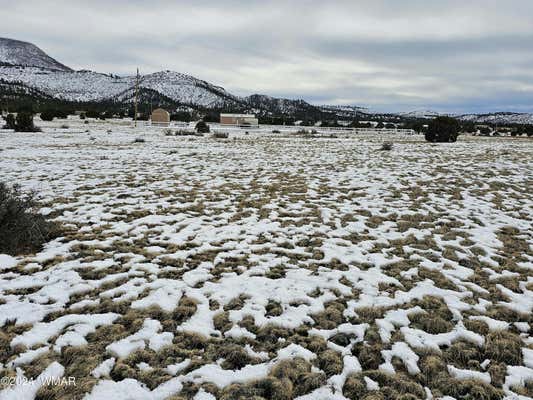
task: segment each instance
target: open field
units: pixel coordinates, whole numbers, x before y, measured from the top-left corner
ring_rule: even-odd
[[[526,399],[533,398],[533,141],[526,139],[461,137],[456,144],[428,144],[419,136],[341,135],[337,138],[309,138],[263,132],[231,133],[229,140],[189,136],[165,136],[162,129],[124,127],[115,122],[83,124],[69,120],[70,129],[59,129],[61,122],[43,123],[44,133],[0,133],[0,180],[39,190],[45,212],[64,224],[65,233],[37,254],[13,259],[0,255],[0,358],[3,389],[0,399],[210,399],[299,400]],[[42,379],[29,384],[22,378],[75,377],[76,384],[44,385]],[[392,151],[378,151],[384,139],[395,142]],[[138,136],[146,142],[133,143]]]

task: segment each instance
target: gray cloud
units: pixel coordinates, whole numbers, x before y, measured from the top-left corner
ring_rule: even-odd
[[[298,2],[270,1],[151,1],[76,1],[0,0],[0,8],[10,12],[0,28],[0,35],[33,42],[63,63],[78,69],[86,68],[104,72],[131,74],[138,65],[144,73],[167,69],[187,73],[220,85],[237,94],[246,95],[256,92],[303,99],[316,103],[353,104],[393,111],[423,108],[457,112],[511,110],[533,112],[533,2],[526,0],[502,1],[490,0],[455,1],[389,0],[329,1],[302,0]]]

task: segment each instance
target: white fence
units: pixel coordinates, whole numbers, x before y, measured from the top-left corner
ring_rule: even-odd
[[[410,129],[364,128],[340,127],[297,126],[279,125],[258,125],[252,126],[232,125],[216,123],[208,123],[212,132],[244,132],[248,131],[251,132],[278,133],[293,134],[304,130],[308,132],[335,134],[377,134],[390,135],[395,134],[412,135],[416,132]],[[137,121],[138,127],[148,127],[174,129],[194,129],[196,122],[189,123],[177,121],[171,121],[168,127],[164,127],[152,125],[149,121]],[[121,124],[133,124],[133,121],[124,122]]]
[[[341,127],[328,127],[306,126],[269,125],[248,126],[230,125],[223,125],[215,123],[210,123],[212,130],[221,131],[228,130],[251,131],[262,131],[271,133],[274,131],[281,133],[296,133],[304,130],[310,133],[312,132],[323,133],[342,133],[346,134],[350,133],[357,134],[373,134],[377,133],[384,134],[397,134],[410,135],[415,134],[415,131],[411,129],[393,129],[363,128]]]

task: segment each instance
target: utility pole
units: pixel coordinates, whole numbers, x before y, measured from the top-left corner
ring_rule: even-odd
[[[138,101],[139,81],[139,69],[137,68],[136,82],[135,89],[134,111],[134,122],[135,120],[134,126],[137,127],[137,123],[138,105]]]

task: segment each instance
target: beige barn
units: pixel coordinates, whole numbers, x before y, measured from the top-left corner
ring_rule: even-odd
[[[169,126],[170,122],[170,113],[162,108],[158,108],[158,109],[153,110],[151,117],[151,123],[152,125],[165,126]]]
[[[258,125],[258,119],[252,114],[228,114],[220,113],[220,123],[226,125],[250,125],[254,126]]]

